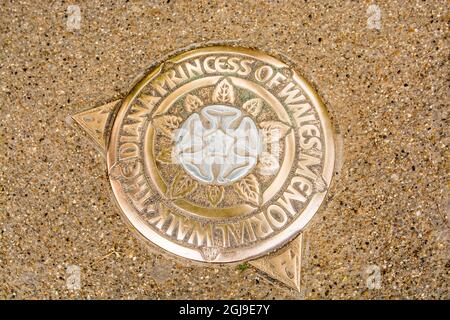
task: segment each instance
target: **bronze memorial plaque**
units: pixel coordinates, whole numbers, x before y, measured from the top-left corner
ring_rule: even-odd
[[[122,100],[73,115],[72,119],[92,138],[106,155],[109,178],[114,197],[126,221],[142,237],[173,255],[204,263],[233,263],[248,261],[271,276],[298,290],[300,285],[301,233],[323,202],[331,182],[334,170],[335,154],[332,128],[325,106],[310,84],[289,64],[259,51],[229,46],[211,46],[188,50],[169,56],[166,60],[150,69]]]

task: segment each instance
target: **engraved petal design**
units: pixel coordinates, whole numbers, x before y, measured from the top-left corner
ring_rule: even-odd
[[[219,247],[213,246],[215,247],[202,247],[200,250],[201,253],[203,257],[206,261],[214,261],[217,257],[221,251],[221,248]]]
[[[185,99],[184,102],[184,109],[188,112],[190,113],[195,111],[200,108],[203,104],[203,102],[198,97],[194,95],[188,94]]]
[[[179,172],[175,177],[168,191],[168,196],[173,199],[176,198],[180,198],[185,197],[190,194],[197,189],[198,185],[197,181],[196,181],[191,178],[186,174],[183,172]]]
[[[268,152],[263,152],[259,158],[259,162],[257,166],[259,173],[263,175],[273,175],[277,172],[280,167],[279,160],[277,157],[272,154]]]
[[[208,199],[210,203],[214,206],[216,206],[223,200],[224,196],[224,188],[221,186],[210,186],[207,190],[208,195]]]
[[[326,183],[321,175],[318,175],[315,180],[314,183],[314,188],[316,192],[323,192],[327,190],[327,186]]]
[[[156,118],[153,120],[153,124],[156,129],[161,133],[166,136],[170,138],[172,138],[173,131],[178,128],[181,122],[182,122],[182,118],[177,116],[171,115],[165,115]]]
[[[251,118],[243,115],[239,109],[223,105],[211,105],[202,109],[200,113],[194,113],[185,121],[175,137],[175,153],[177,160],[191,176],[202,182],[222,185],[231,183],[245,176],[256,165],[257,157],[261,150],[262,145],[258,129]]]
[[[259,183],[256,177],[252,173],[237,183],[234,186],[234,187],[240,198],[253,204],[257,206],[261,204],[260,188]]]
[[[213,101],[217,103],[222,103],[233,104],[235,100],[234,91],[234,89],[230,82],[226,79],[224,79],[217,85],[213,93]]]
[[[262,130],[262,132],[263,138],[265,143],[271,143],[279,141],[281,139],[286,136],[290,129],[290,126],[278,121],[265,121],[267,122],[262,122],[259,124]]]
[[[164,148],[166,149],[162,149],[158,154],[156,158],[156,160],[162,163],[171,164],[169,163],[174,163],[172,156],[172,148]]]
[[[255,98],[247,101],[243,104],[242,108],[248,112],[248,113],[254,117],[256,117],[260,112],[262,108],[263,102],[260,98]]]

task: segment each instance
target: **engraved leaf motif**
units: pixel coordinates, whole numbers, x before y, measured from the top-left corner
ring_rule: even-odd
[[[314,190],[319,193],[322,192],[326,191],[327,187],[326,183],[321,175],[318,175],[314,182]]]
[[[266,143],[271,143],[276,142],[286,136],[290,129],[290,126],[278,121],[266,121],[259,124],[262,130],[262,135],[265,142]]]
[[[243,104],[242,108],[245,110],[254,117],[256,117],[260,112],[262,108],[263,102],[260,98],[255,98],[247,101]]]
[[[172,148],[165,148],[160,151],[156,157],[156,160],[162,163],[173,163],[172,154]]]
[[[185,99],[184,102],[184,107],[187,112],[193,112],[197,109],[203,105],[203,103],[201,100],[201,99],[194,95],[188,94]]]
[[[109,170],[109,175],[112,179],[121,181],[125,179],[130,176],[135,169],[137,160],[135,159],[131,159],[127,160],[122,160],[114,163]]]
[[[240,198],[258,206],[261,202],[260,189],[259,183],[256,177],[252,173],[243,179],[237,182],[234,187]]]
[[[258,162],[257,168],[260,174],[265,175],[272,175],[276,173],[280,167],[279,161],[277,157],[274,155],[268,152],[263,152],[259,158],[259,164]]]
[[[154,119],[153,122],[154,127],[161,133],[166,136],[170,138],[172,138],[172,134],[173,130],[177,129],[182,121],[182,118],[174,115],[165,115]]]
[[[215,207],[216,206],[223,200],[224,196],[224,188],[221,186],[211,186],[210,188],[209,186],[207,193],[209,202]]]
[[[226,79],[224,79],[217,85],[213,93],[213,101],[217,103],[220,102],[220,103],[224,103],[233,104],[235,99],[234,94],[234,89],[231,83]]]
[[[179,198],[184,197],[188,195],[197,189],[198,185],[198,183],[183,172],[181,172],[176,175],[168,191],[168,196],[173,199],[175,198]]]
[[[109,175],[112,179],[117,180],[119,180],[122,176],[121,163],[119,162],[115,162],[117,163],[114,163],[112,167],[111,167],[109,171]]]
[[[200,249],[203,257],[206,261],[214,261],[217,257],[221,251],[221,248],[219,247],[203,247]]]

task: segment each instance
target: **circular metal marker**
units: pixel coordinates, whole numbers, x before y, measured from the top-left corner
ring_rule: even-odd
[[[332,178],[334,166],[334,146],[332,130],[325,107],[312,87],[294,70],[280,60],[257,51],[234,47],[216,46],[187,51],[169,59],[143,77],[124,100],[114,120],[107,151],[108,170],[113,193],[126,219],[144,238],[175,255],[202,262],[229,263],[252,259],[278,249],[299,234],[317,211],[324,199]]]

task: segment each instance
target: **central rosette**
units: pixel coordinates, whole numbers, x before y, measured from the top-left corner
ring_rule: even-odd
[[[175,155],[177,160],[190,175],[199,181],[210,184],[224,185],[229,184],[240,179],[249,173],[256,164],[262,148],[262,141],[254,121],[249,116],[244,116],[240,110],[233,107],[218,104],[208,106],[189,116],[175,135]]]

